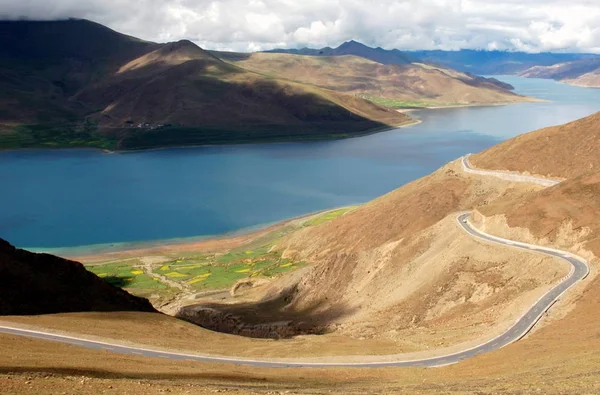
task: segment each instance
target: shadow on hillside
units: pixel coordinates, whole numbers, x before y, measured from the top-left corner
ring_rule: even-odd
[[[123,288],[132,283],[134,279],[132,276],[106,276],[101,278],[103,279],[103,280],[116,287]]]
[[[330,331],[329,327],[343,317],[354,313],[357,309],[323,300],[308,307],[297,308],[294,303],[295,286],[283,291],[276,296],[255,302],[228,303],[210,302],[184,307],[177,313],[176,317],[214,331],[249,337],[278,339],[310,334],[324,334]]]

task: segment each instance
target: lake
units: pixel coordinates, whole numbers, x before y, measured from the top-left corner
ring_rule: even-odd
[[[217,147],[201,147],[112,154],[91,150],[48,150],[0,151],[0,178],[2,185],[0,196],[0,236],[17,246],[57,252],[55,248],[99,244],[114,244],[220,234],[276,221],[324,209],[365,202],[410,182],[469,152],[477,152],[516,135],[539,128],[575,120],[600,110],[600,90],[569,86],[552,81],[505,76],[498,78],[514,85],[518,93],[552,101],[501,106],[422,110],[409,113],[424,122],[414,126],[353,139],[325,142],[269,144]]]

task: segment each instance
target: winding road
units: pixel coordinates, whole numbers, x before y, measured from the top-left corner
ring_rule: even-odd
[[[505,239],[488,234],[477,229],[469,222],[470,212],[464,212],[457,215],[457,224],[472,237],[483,241],[548,255],[565,260],[572,266],[571,273],[534,303],[510,328],[500,335],[475,347],[446,355],[423,359],[355,363],[293,362],[273,360],[261,360],[230,357],[205,356],[194,354],[153,350],[144,348],[90,340],[82,338],[60,335],[42,331],[28,330],[0,324],[0,332],[15,335],[60,342],[93,349],[106,350],[118,353],[176,360],[189,360],[203,362],[243,364],[259,367],[423,367],[434,367],[448,365],[501,348],[520,339],[530,331],[543,315],[558,299],[566,291],[589,274],[589,268],[585,259],[565,251]],[[511,181],[532,182],[546,186],[555,185],[558,181],[514,174],[509,174]],[[462,158],[463,167],[467,172],[484,175],[493,175],[505,179],[508,173],[472,169],[467,156]]]

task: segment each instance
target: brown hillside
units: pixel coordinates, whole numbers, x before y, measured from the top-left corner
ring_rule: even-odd
[[[322,87],[328,89],[365,97],[382,104],[394,106],[394,102],[421,102],[429,105],[442,104],[482,104],[503,103],[529,100],[504,89],[488,80],[452,70],[415,63],[402,65],[392,64],[383,64],[356,56],[309,56],[274,53],[256,53],[245,55],[226,53],[215,53],[220,57],[239,66],[256,72]]]
[[[600,112],[588,117],[562,125],[543,129],[518,136],[471,157],[472,164],[479,168],[526,172],[543,176],[570,178],[589,171],[600,169]]]
[[[545,78],[557,80],[570,83],[577,80],[584,75],[588,73],[593,73],[600,68],[600,57],[594,56],[596,57],[589,57],[568,62],[559,63],[548,66],[534,66],[519,73],[520,76],[531,78]]]
[[[563,182],[553,187],[533,193],[515,200],[503,200],[478,209],[484,216],[505,215],[508,226],[512,228],[516,227],[528,229],[535,237],[547,239],[552,245],[563,245],[568,248],[582,242],[582,247],[593,252],[596,257],[600,257],[600,172],[596,171]],[[571,237],[566,240],[560,240],[566,237]]]
[[[88,271],[79,263],[47,254],[37,254],[16,248],[0,238],[0,315],[23,315],[87,311],[129,311],[156,312],[148,300],[134,296],[119,288],[113,286]]]
[[[597,88],[600,87],[600,68],[593,71],[583,74],[575,78],[571,78],[562,80],[564,82],[573,85],[585,87],[593,87]]]
[[[315,264],[304,271],[276,282],[266,293],[258,295],[256,303],[244,301],[203,305],[224,314],[221,318],[207,310],[187,308],[180,312],[182,316],[205,327],[253,336],[270,336],[273,332],[288,335],[306,331],[320,333],[330,331],[354,337],[380,337],[393,340],[403,352],[420,351],[442,345],[449,346],[476,339],[495,333],[514,320],[525,305],[568,272],[566,265],[553,260],[496,246],[489,246],[476,242],[458,228],[453,213],[502,198],[516,198],[540,188],[464,175],[456,161],[428,176],[416,181],[325,224],[298,231],[276,247],[295,259],[307,260]],[[275,323],[291,321],[282,328]]]
[[[241,125],[300,124],[307,122],[339,122],[352,121],[367,123],[371,120],[387,125],[398,125],[407,121],[408,117],[375,105],[366,101],[311,87],[279,80],[264,79],[261,75],[244,70],[220,60],[188,41],[174,42],[125,64],[113,77],[85,89],[73,99],[104,108],[98,116],[101,124],[108,126],[122,126],[125,122],[157,124],[177,123],[182,126],[224,127],[237,128]]]
[[[70,19],[59,21],[0,21],[0,113],[0,124],[27,123],[67,121],[75,119],[88,109],[81,109],[82,103],[69,102],[69,98],[85,86],[99,80],[112,73],[121,65],[159,47],[159,44],[148,42],[124,35],[91,21]]]

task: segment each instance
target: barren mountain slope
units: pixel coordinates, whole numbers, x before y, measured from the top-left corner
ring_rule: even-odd
[[[585,289],[573,310],[558,322],[551,316],[543,319],[544,326],[534,334],[495,352],[481,355],[458,364],[432,369],[411,368],[365,369],[288,369],[282,376],[282,370],[237,366],[232,370],[231,365],[198,363],[186,361],[173,361],[87,349],[58,343],[7,335],[0,335],[1,346],[0,363],[4,368],[0,377],[0,385],[8,392],[33,394],[70,392],[77,385],[78,393],[94,395],[103,391],[112,391],[135,394],[163,393],[167,392],[175,394],[229,392],[242,395],[271,394],[276,391],[293,394],[320,394],[411,393],[438,394],[443,391],[457,393],[542,393],[546,394],[585,393],[597,393],[599,381],[600,345],[598,308],[600,304],[600,279],[597,278]],[[148,313],[126,318],[121,314],[110,313],[96,325],[95,317],[89,315],[78,321],[72,316],[73,325],[60,329],[76,334],[83,321],[91,334],[94,327],[111,327],[116,339],[124,329],[130,329],[129,335],[134,343],[138,338],[136,329],[145,335],[151,335],[149,328],[157,323]],[[179,322],[170,327],[162,323],[169,317],[161,317],[161,329],[147,344],[163,343],[166,348],[170,339],[182,337],[182,326]],[[37,319],[51,327],[52,316],[31,317],[31,324],[38,324]],[[197,341],[210,344],[201,334],[183,331]],[[255,346],[258,355],[265,344],[285,344],[289,342],[276,342],[261,340],[263,344]],[[104,333],[96,333],[101,337],[112,337]],[[364,347],[364,341],[355,341],[359,346]]]
[[[600,170],[600,112],[584,118],[562,125],[543,129],[518,136],[506,141],[478,154],[471,156],[471,163],[479,168],[525,172],[544,176],[570,178],[588,171]]]
[[[493,104],[525,101],[530,99],[512,93],[498,82],[439,67],[416,63],[399,65],[395,64],[383,64],[356,56],[309,56],[273,53],[255,53],[247,55],[224,53],[216,53],[216,55],[241,67],[257,72],[323,87],[328,89],[360,96],[392,107],[406,105],[412,102],[423,105]]]
[[[559,63],[548,66],[535,66],[523,71],[518,75],[531,78],[545,78],[552,79],[575,85],[594,87],[599,86],[600,80],[597,76],[600,69],[600,57],[596,56],[567,62]]]
[[[79,263],[47,254],[37,254],[16,248],[0,238],[0,315],[24,315],[84,311],[131,311],[154,312],[152,305],[145,299],[134,296],[121,289],[111,285],[88,271]]]
[[[569,78],[561,81],[576,86],[600,88],[600,67],[593,71],[583,74],[575,78]]]
[[[76,119],[82,111],[81,103],[69,102],[69,97],[86,85],[97,81],[113,71],[118,66],[161,46],[121,34],[94,22],[83,20],[62,20],[60,21],[0,21],[0,124],[52,122]]]
[[[287,335],[296,333],[334,330],[339,334],[360,337],[381,337],[393,339],[402,351],[418,351],[441,346],[449,346],[497,333],[515,320],[527,305],[568,272],[567,265],[559,261],[496,246],[488,246],[474,241],[457,227],[453,213],[501,198],[516,198],[541,188],[464,175],[457,160],[429,176],[416,181],[323,225],[298,231],[276,247],[295,259],[309,260],[315,264],[304,271],[275,282],[269,289],[258,294],[256,303],[211,304],[202,306],[223,312],[221,317],[203,310],[187,309],[184,316],[206,327],[254,336],[268,336],[271,331]],[[290,321],[290,325],[273,324]]]
[[[501,227],[493,225],[494,219],[488,217],[499,216],[496,220],[505,219],[509,228],[523,228],[531,234],[533,241],[537,239],[539,244],[546,244],[573,250],[585,256],[585,250],[591,251],[596,257],[600,257],[600,171],[589,173],[564,181],[553,187],[533,193],[518,199],[503,200],[478,208],[482,215],[487,217],[484,221],[486,227],[495,229],[494,234],[501,232]],[[528,235],[520,235],[521,239]]]
[[[322,56],[335,56],[352,55],[371,60],[378,63],[385,64],[394,64],[398,65],[409,64],[420,60],[406,52],[396,49],[390,50],[386,50],[380,47],[376,48],[372,48],[354,40],[350,40],[342,44],[336,48],[327,47],[318,49],[309,48],[295,49],[274,49],[266,53],[287,53],[297,55]]]
[[[407,118],[362,100],[342,98],[339,94],[278,80],[266,80],[259,75],[225,63],[188,41],[167,44],[152,52],[123,65],[114,76],[83,90],[75,98],[104,108],[98,119],[104,124],[118,126],[130,121],[134,123],[145,122],[153,125],[175,122],[182,126],[202,125],[207,128],[221,124],[238,129],[240,124],[298,124],[303,121],[308,122],[345,121],[352,118],[357,122],[361,122],[361,116],[369,116],[393,124],[403,123]],[[358,117],[352,111],[362,113]]]

